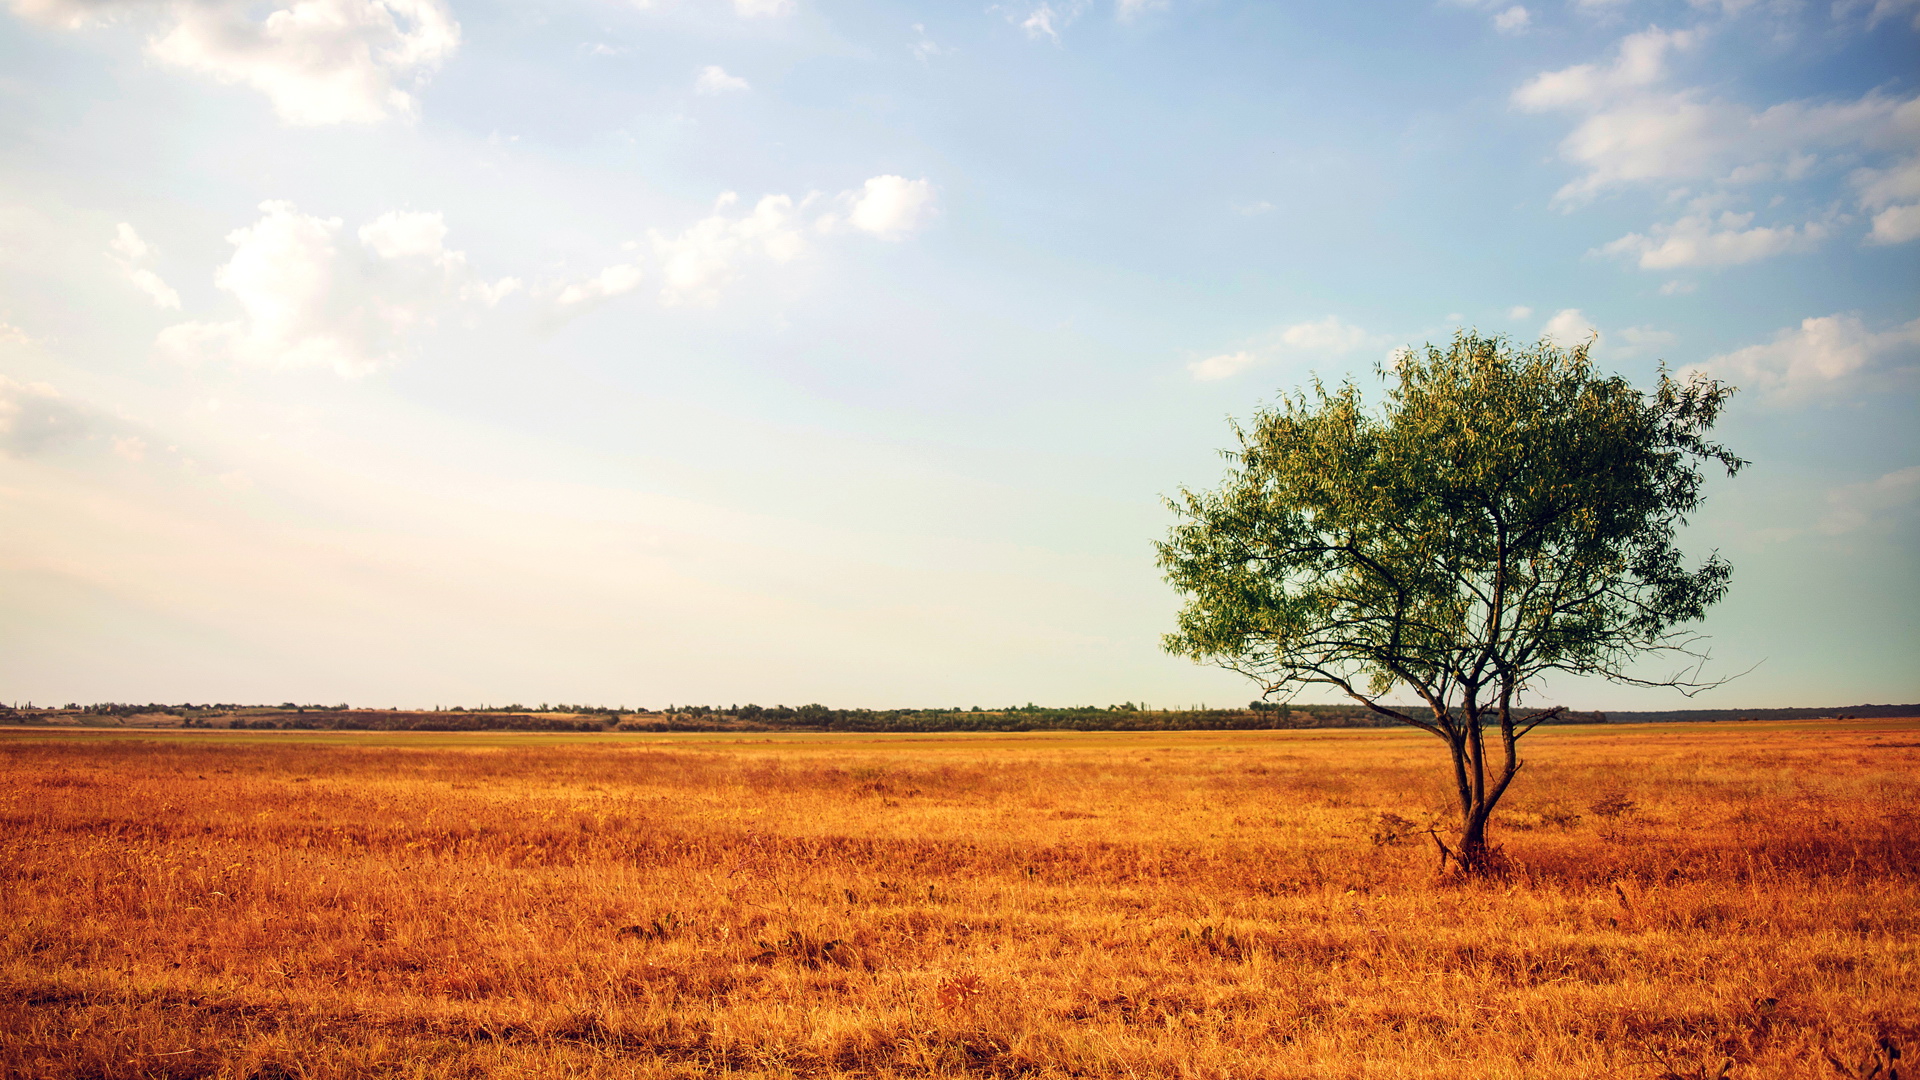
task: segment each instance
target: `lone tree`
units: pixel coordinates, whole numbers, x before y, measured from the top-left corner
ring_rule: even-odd
[[[1714,461],[1734,475],[1746,462],[1706,437],[1733,387],[1701,375],[1677,382],[1663,371],[1651,394],[1593,370],[1586,344],[1570,349],[1461,332],[1446,349],[1408,350],[1381,377],[1389,383],[1384,405],[1371,412],[1351,382],[1332,392],[1318,382],[1234,430],[1241,448],[1222,453],[1234,465],[1217,491],[1184,490],[1168,504],[1181,518],[1159,550],[1159,563],[1186,601],[1167,650],[1241,672],[1260,682],[1266,695],[1290,695],[1312,685],[1330,686],[1382,716],[1430,732],[1448,745],[1461,825],[1452,853],[1469,873],[1488,865],[1487,821],[1521,766],[1517,740],[1562,709],[1526,710],[1521,699],[1549,671],[1600,676],[1628,684],[1699,688],[1697,639],[1678,630],[1724,596],[1732,568],[1715,554],[1691,571],[1674,545],[1675,531],[1702,502],[1703,464]],[[1664,653],[1684,661],[1672,677],[1649,679],[1629,672],[1636,657]],[[1407,711],[1386,703],[1392,694],[1417,696],[1421,706]],[[1488,728],[1497,728],[1502,757],[1488,758]]]

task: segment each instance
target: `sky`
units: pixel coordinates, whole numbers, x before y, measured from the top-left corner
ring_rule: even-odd
[[[1765,707],[1920,700],[1920,0],[1311,4],[1260,0],[1018,0],[984,5],[841,0],[0,0],[0,700],[318,702],[381,706],[822,702],[837,707],[1244,703],[1253,684],[1160,651],[1180,603],[1153,563],[1173,493],[1220,482],[1230,424],[1316,377],[1378,389],[1376,369],[1396,348],[1448,340],[1457,329],[1593,345],[1599,367],[1651,387],[1662,363],[1740,386],[1717,432],[1752,467],[1714,482],[1681,547],[1734,564],[1732,591],[1703,624],[1723,686],[1697,696],[1563,679],[1540,694],[1577,708]]]

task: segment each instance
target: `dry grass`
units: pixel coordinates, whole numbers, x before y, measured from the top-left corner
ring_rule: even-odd
[[[1422,826],[1444,810],[1440,747],[1411,732],[732,738],[9,733],[0,738],[0,1071],[34,1077],[664,1077],[673,1076],[1714,1077],[1832,1077],[1867,1060],[1883,1037],[1911,1052],[1919,1042],[1920,721],[1542,729],[1497,833],[1512,867],[1505,879],[1464,883],[1439,874]]]

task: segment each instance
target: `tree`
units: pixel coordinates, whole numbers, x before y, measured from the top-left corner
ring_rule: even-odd
[[[1461,826],[1452,854],[1469,873],[1488,866],[1487,823],[1521,766],[1517,741],[1560,709],[1526,709],[1522,700],[1550,672],[1596,675],[1628,684],[1701,688],[1699,639],[1680,630],[1725,595],[1732,568],[1715,553],[1690,570],[1674,544],[1676,531],[1702,503],[1703,465],[1716,462],[1731,476],[1747,463],[1706,437],[1733,387],[1701,375],[1677,381],[1663,369],[1651,394],[1594,371],[1585,345],[1569,349],[1460,332],[1446,349],[1407,350],[1380,374],[1388,389],[1380,409],[1371,412],[1351,382],[1331,392],[1318,381],[1234,429],[1241,447],[1222,453],[1233,466],[1218,490],[1188,491],[1168,503],[1180,519],[1159,548],[1159,565],[1186,600],[1167,650],[1247,674],[1272,695],[1289,697],[1312,685],[1331,687],[1376,713],[1438,736],[1449,748]],[[1650,653],[1683,660],[1671,677],[1645,678],[1629,666]],[[1497,729],[1501,760],[1488,759],[1488,729]],[[1395,693],[1420,699],[1411,710],[1387,703]]]

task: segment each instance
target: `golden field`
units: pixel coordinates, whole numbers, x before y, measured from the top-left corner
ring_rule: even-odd
[[[1920,1051],[1920,720],[1541,728],[1495,827],[1507,872],[1468,882],[1440,872],[1426,823],[1447,821],[1443,747],[1417,731],[1345,731],[921,736],[476,735],[12,730],[0,733],[0,1072],[15,1077],[168,1078],[841,1076],[1354,1077],[1865,1077],[1887,1044]]]

